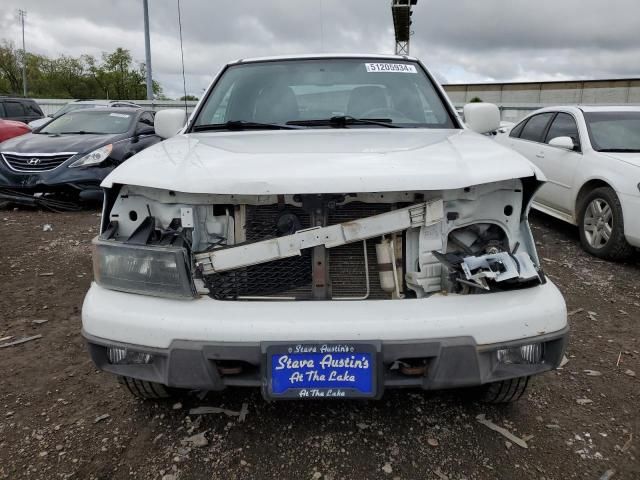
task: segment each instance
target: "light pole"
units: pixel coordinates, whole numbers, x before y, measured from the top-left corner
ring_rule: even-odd
[[[417,4],[417,0],[392,0],[392,15],[395,33],[395,37],[396,45],[395,49],[396,55],[409,55],[410,38],[412,34],[410,27],[412,23],[411,19],[412,13],[412,6]]]
[[[146,84],[147,100],[154,100],[153,92],[152,77],[151,57],[150,40],[149,23],[148,0],[143,0],[144,19],[145,39],[145,46],[146,68]]]
[[[26,65],[26,60],[25,37],[25,21],[26,11],[19,8],[18,13],[21,20],[22,32],[22,68],[23,90],[23,96],[27,98],[27,88]]]

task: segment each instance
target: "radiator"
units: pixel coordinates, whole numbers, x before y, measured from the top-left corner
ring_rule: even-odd
[[[204,279],[212,297],[221,300],[236,300],[263,297],[303,300],[311,299],[312,250],[302,250],[302,255],[226,272],[206,275]],[[367,292],[364,260],[365,256],[362,241],[329,249],[329,272],[333,299],[361,297]],[[247,206],[245,230],[247,243],[268,239],[291,232],[278,231],[278,219],[284,217],[290,219],[294,215],[297,220],[296,229],[310,228],[309,214],[301,208],[284,205],[268,205],[266,206]],[[328,225],[342,223],[383,213],[390,210],[390,204],[370,204],[354,202],[328,210]],[[370,299],[390,299],[390,294],[382,290],[379,284],[375,245],[381,239],[375,238],[367,241],[367,254],[369,273]]]

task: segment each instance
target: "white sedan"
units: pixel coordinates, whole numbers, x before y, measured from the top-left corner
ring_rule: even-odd
[[[633,253],[635,247],[640,247],[640,107],[606,107],[566,106],[562,107],[550,107],[535,111],[520,122],[507,134],[497,135],[496,140],[523,154],[543,171],[548,181],[536,195],[533,208],[578,226],[583,249],[598,257],[615,260],[627,258]]]

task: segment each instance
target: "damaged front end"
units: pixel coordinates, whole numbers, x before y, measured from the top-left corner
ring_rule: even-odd
[[[107,191],[103,221],[103,233],[95,242],[94,262],[97,282],[108,289],[179,298],[205,296],[224,301],[360,300],[425,298],[434,294],[479,294],[530,287],[544,282],[527,219],[528,205],[539,184],[533,176],[450,190],[329,194],[245,195],[195,194],[132,186],[116,187]]]

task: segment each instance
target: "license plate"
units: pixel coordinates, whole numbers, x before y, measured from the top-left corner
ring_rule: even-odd
[[[378,391],[377,370],[376,366],[377,348],[371,344],[345,343],[307,343],[291,345],[269,345],[266,349],[266,396],[273,399],[286,398],[312,399],[317,398],[372,398],[377,396]]]

